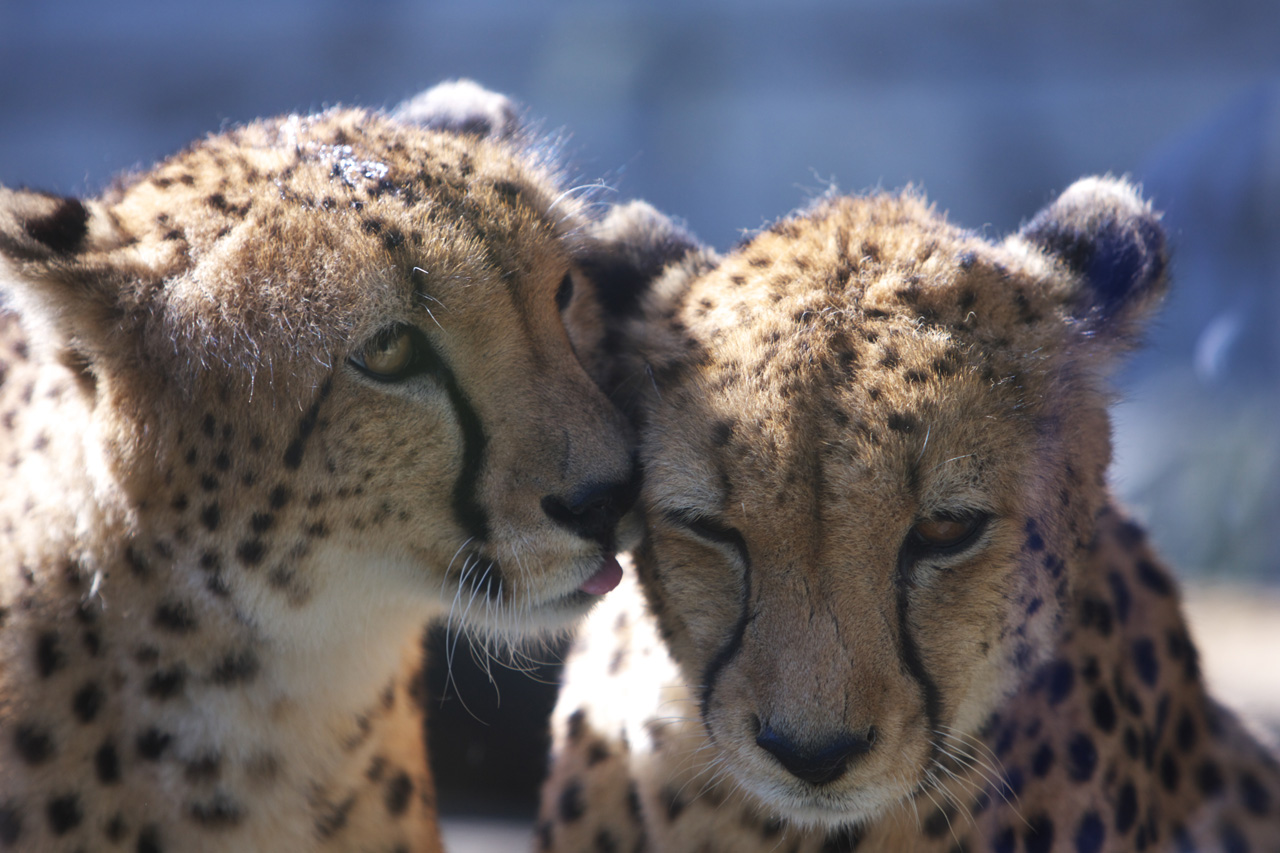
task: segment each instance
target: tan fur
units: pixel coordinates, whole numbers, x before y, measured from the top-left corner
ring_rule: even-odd
[[[554,720],[553,768],[542,798],[538,844],[542,850],[767,851],[927,851],[1274,850],[1280,838],[1280,768],[1205,691],[1172,578],[1146,547],[1142,531],[1119,516],[1104,481],[1110,458],[1106,376],[1164,290],[1163,240],[1155,214],[1123,182],[1082,180],[1021,232],[998,244],[951,226],[915,195],[832,198],[756,237],[721,261],[705,254],[670,270],[646,298],[619,382],[641,428],[647,537],[635,556],[638,574],[588,619],[572,655]],[[810,751],[864,733],[864,748],[821,781],[804,781],[765,748],[766,727]],[[936,517],[986,518],[958,553],[920,550],[913,526]]]
[[[603,330],[593,290],[578,261],[599,263],[626,240],[613,218],[593,222],[542,153],[512,128],[510,103],[484,93],[502,121],[450,107],[443,116],[422,105],[399,118],[355,108],[261,121],[218,134],[86,203],[25,191],[0,190],[0,272],[10,313],[0,319],[0,462],[9,470],[0,499],[0,848],[25,850],[438,850],[434,794],[424,751],[420,642],[426,621],[447,617],[499,636],[557,624],[583,612],[594,598],[578,588],[610,558],[633,467],[627,428],[592,380]],[[379,381],[352,362],[379,333],[398,326],[415,329],[424,370],[398,381]],[[545,504],[607,486],[618,495],[594,506],[600,524],[590,535],[553,519]],[[618,213],[628,221],[658,221],[642,204]]]

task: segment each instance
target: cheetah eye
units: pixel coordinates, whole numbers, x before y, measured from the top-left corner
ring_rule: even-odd
[[[943,554],[958,552],[976,540],[985,529],[990,517],[986,512],[960,516],[938,516],[917,522],[911,529],[908,538],[909,542],[917,552]]]
[[[555,295],[555,303],[559,311],[562,312],[567,309],[572,299],[574,291],[574,285],[572,277],[570,273],[566,273],[560,283]]]
[[[381,331],[367,342],[361,349],[350,357],[349,361],[363,373],[373,379],[384,382],[392,382],[402,380],[429,370],[433,361],[430,349],[417,330],[405,324],[397,324]]]
[[[685,530],[698,538],[733,550],[744,564],[750,565],[749,552],[744,538],[738,530],[718,520],[691,509],[685,509],[666,512],[665,517],[668,522]]]

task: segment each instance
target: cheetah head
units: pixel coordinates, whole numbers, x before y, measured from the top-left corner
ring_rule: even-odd
[[[0,272],[8,308],[20,314],[36,357],[65,372],[93,426],[84,438],[86,478],[107,522],[206,572],[209,588],[262,616],[299,608],[320,595],[360,608],[437,607],[500,630],[557,622],[583,610],[616,580],[620,520],[634,499],[632,443],[627,426],[595,384],[604,332],[590,270],[624,275],[633,242],[626,228],[662,227],[664,219],[639,203],[594,220],[575,193],[564,191],[553,163],[519,126],[509,102],[473,86],[455,84],[409,104],[396,115],[348,108],[261,121],[211,136],[96,198],[81,200],[22,190],[0,190]]]
[[[634,356],[619,378],[640,423],[647,537],[636,558],[650,604],[697,701],[696,714],[714,747],[702,757],[774,813],[798,823],[834,826],[868,820],[930,786],[944,758],[981,764],[976,737],[995,706],[1052,652],[1072,588],[1071,565],[1090,540],[1109,459],[1106,372],[1115,354],[1133,344],[1164,287],[1164,238],[1157,217],[1128,184],[1086,178],[1016,233],[998,244],[951,226],[915,195],[831,198],[761,234],[708,270],[679,265],[642,299],[642,318],[629,328]]]

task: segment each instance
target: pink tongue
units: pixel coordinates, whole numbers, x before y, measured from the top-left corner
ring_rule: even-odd
[[[622,569],[615,556],[610,556],[604,562],[600,569],[580,586],[580,590],[592,595],[603,595],[614,589],[619,583],[623,575]]]

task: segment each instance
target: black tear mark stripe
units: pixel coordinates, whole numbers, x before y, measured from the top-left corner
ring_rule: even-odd
[[[332,381],[331,377],[323,383],[316,398],[298,425],[297,433],[286,449],[283,459],[286,469],[295,470],[300,467],[306,444],[312,433],[318,420],[319,410],[331,391]]]
[[[897,596],[898,635],[900,644],[900,655],[911,677],[919,684],[930,733],[940,730],[941,700],[939,688],[926,668],[920,650],[910,626],[909,609],[909,591],[912,585],[909,576],[911,565],[909,550],[904,547],[899,553],[896,582]],[[931,735],[929,761],[936,759],[938,747],[935,739]]]
[[[690,529],[698,536],[732,547],[740,557],[743,567],[741,597],[738,618],[728,639],[715,653],[703,673],[700,712],[705,727],[709,714],[711,697],[719,674],[741,649],[746,629],[751,620],[750,608],[752,579],[752,572],[749,552],[743,537],[737,529],[722,525],[705,518],[685,513],[676,512],[666,514],[670,522]],[[708,726],[708,735],[715,739]]]
[[[487,438],[478,414],[460,385],[449,362],[424,339],[418,342],[431,349],[430,358],[440,366],[434,373],[444,387],[457,418],[463,441],[462,467],[454,486],[452,508],[456,521],[472,540],[473,544],[486,541],[489,535],[488,513],[478,500],[477,492],[487,445]]]

